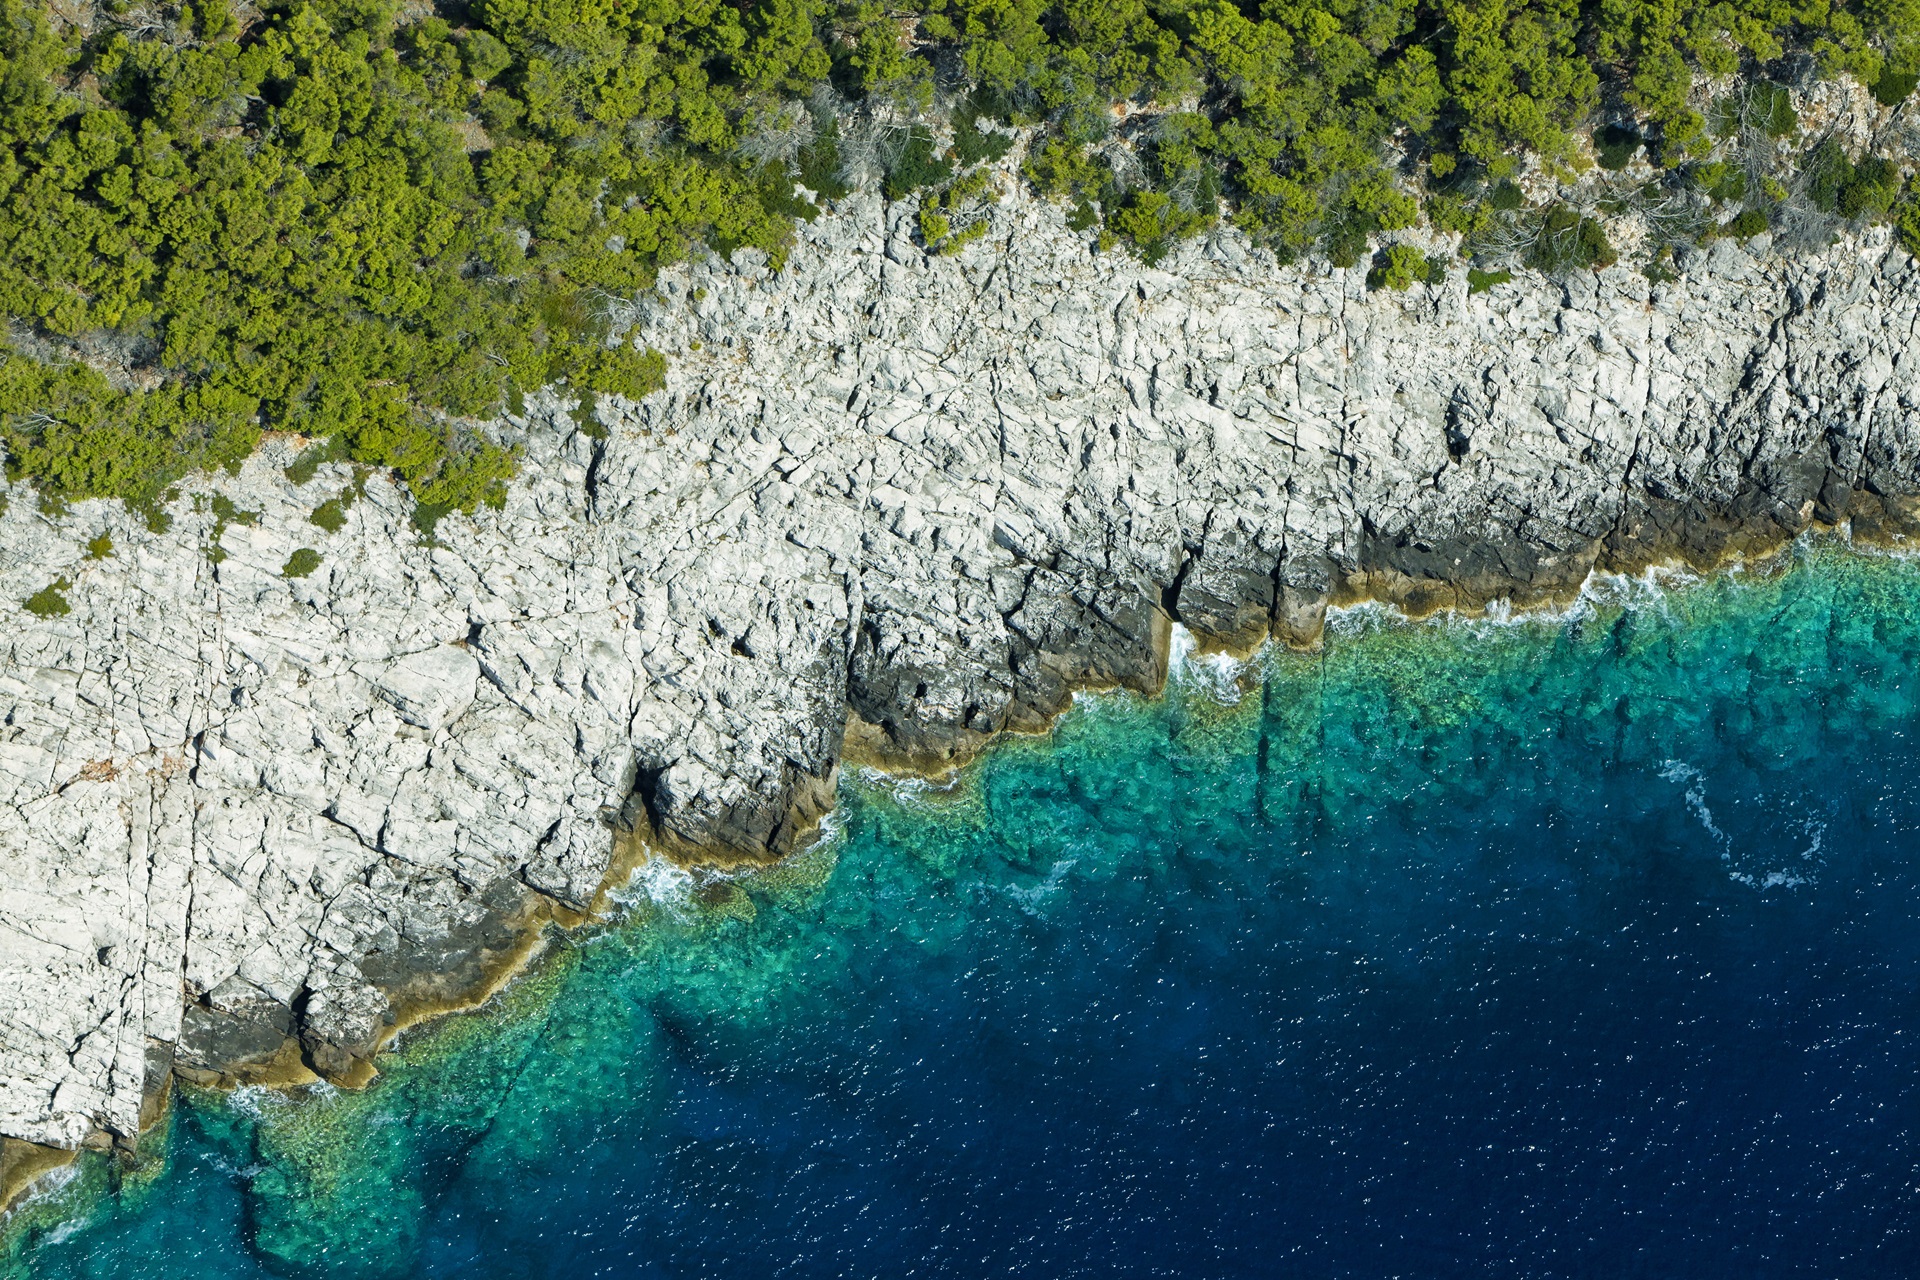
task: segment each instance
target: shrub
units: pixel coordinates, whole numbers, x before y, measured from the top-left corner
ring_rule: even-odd
[[[72,608],[64,593],[70,586],[68,579],[61,577],[26,599],[23,603],[25,609],[36,616],[45,619],[69,614]]]
[[[1511,270],[1505,269],[1490,272],[1471,267],[1467,274],[1469,294],[1485,293],[1498,285],[1509,283],[1512,278]]]
[[[1762,127],[1767,136],[1778,139],[1791,135],[1798,128],[1798,119],[1789,90],[1780,84],[1764,83],[1756,88],[1763,102]]]
[[[1712,132],[1719,137],[1732,137],[1745,127],[1758,129],[1771,139],[1789,136],[1799,126],[1790,91],[1786,87],[1772,82],[1760,81],[1741,84],[1731,93],[1717,100],[1712,106],[1709,122]]]
[[[1830,138],[1818,145],[1804,160],[1801,176],[1807,197],[1816,208],[1829,213],[1837,212],[1840,190],[1852,176],[1852,163],[1839,143]]]
[[[1542,215],[1536,238],[1528,254],[1527,265],[1551,276],[1582,268],[1603,269],[1614,264],[1618,257],[1599,223],[1562,206],[1553,206]]]
[[[852,189],[839,176],[840,159],[837,124],[830,121],[798,155],[798,180],[801,185],[829,199],[840,199],[850,194]]]
[[[915,126],[909,131],[905,144],[888,167],[882,186],[884,193],[889,200],[899,200],[914,190],[942,182],[952,175],[952,165],[936,156],[931,132],[922,126]]]
[[[409,521],[420,534],[422,538],[430,544],[434,542],[439,521],[451,513],[453,508],[447,505],[422,502],[416,504]]]
[[[1185,207],[1169,193],[1148,188],[1134,192],[1107,216],[1107,228],[1131,243],[1149,265],[1157,264],[1175,244],[1196,234],[1212,222],[1212,189],[1203,184],[1202,194],[1194,200],[1192,208]]]
[[[1872,85],[1872,93],[1877,102],[1886,107],[1894,107],[1906,99],[1920,82],[1920,75],[1912,70],[1896,70],[1889,64]]]
[[[111,556],[114,550],[114,545],[109,535],[103,533],[93,538],[87,544],[86,551],[88,559],[97,560],[102,560]]]
[[[1594,145],[1597,164],[1604,169],[1615,171],[1624,169],[1640,148],[1642,140],[1639,134],[1627,126],[1611,123],[1594,133]]]
[[[1895,231],[1897,239],[1911,256],[1920,258],[1920,203],[1910,195],[1897,212],[1895,219]]]
[[[979,126],[981,118],[976,109],[969,108],[957,115],[954,121],[954,159],[962,168],[983,162],[1001,159],[1010,150],[1014,140],[1010,135],[982,130]]]
[[[1900,177],[1898,168],[1885,158],[1869,156],[1856,163],[1835,139],[1827,139],[1817,146],[1805,162],[1802,177],[1808,199],[1820,210],[1847,218],[1877,218],[1885,214],[1899,193]]]
[[[984,216],[978,216],[963,225],[956,225],[963,204],[987,191],[989,175],[985,169],[977,168],[940,189],[927,193],[917,215],[922,244],[931,251],[945,255],[957,254],[968,244],[985,235],[989,224]]]
[[[1373,229],[1363,221],[1347,217],[1330,220],[1322,237],[1322,246],[1331,264],[1343,270],[1358,264],[1370,242]]]
[[[1769,221],[1765,213],[1756,209],[1746,209],[1729,221],[1723,228],[1724,232],[1732,237],[1744,240],[1765,232],[1769,229]]]
[[[1470,237],[1490,226],[1490,219],[1482,205],[1451,194],[1436,194],[1428,200],[1428,218],[1436,230]]]
[[[611,347],[602,346],[583,351],[574,357],[574,384],[598,394],[616,394],[633,401],[640,400],[665,385],[666,362],[664,356],[653,350],[639,351],[628,342]]]
[[[1743,200],[1747,194],[1747,174],[1743,167],[1722,160],[1694,167],[1691,177],[1694,185],[1718,204]]]
[[[283,469],[288,481],[296,485],[305,485],[312,480],[323,463],[341,460],[345,457],[344,440],[338,436],[309,445],[298,454],[293,462]]]
[[[226,494],[216,492],[211,496],[210,507],[217,524],[223,526],[234,524],[253,525],[257,520],[260,513],[239,508]]]
[[[1389,247],[1376,256],[1374,265],[1366,278],[1369,288],[1405,291],[1414,284],[1426,282],[1430,271],[1430,265],[1424,254],[1412,245],[1396,244]]]
[[[324,500],[310,515],[310,522],[329,533],[338,533],[344,528],[347,519],[346,506],[340,497]]]
[[[300,579],[310,576],[322,563],[322,557],[315,549],[302,547],[294,551],[283,567],[283,576],[289,579]]]
[[[484,29],[467,32],[460,44],[460,53],[469,76],[480,82],[490,82],[511,66],[514,60],[512,54],[502,42]]]
[[[1886,214],[1900,191],[1900,172],[1890,159],[1879,157],[1867,157],[1854,166],[1837,194],[1837,210],[1843,217],[1877,219]]]

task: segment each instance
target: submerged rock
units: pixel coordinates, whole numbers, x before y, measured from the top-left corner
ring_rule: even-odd
[[[672,356],[668,389],[639,404],[603,403],[591,436],[552,398],[500,427],[525,455],[505,507],[415,530],[404,495],[374,476],[336,534],[308,518],[355,479],[337,463],[297,486],[281,471],[299,442],[273,441],[235,477],[211,477],[175,504],[164,533],[105,503],[48,514],[17,488],[0,519],[0,600],[16,603],[63,578],[72,612],[42,619],[10,604],[0,679],[0,1133],[51,1149],[133,1132],[171,1069],[195,1079],[359,1077],[390,1028],[494,981],[548,916],[591,906],[626,830],[684,858],[768,858],[799,847],[830,805],[842,756],[942,769],[1001,732],[1042,729],[1080,686],[1158,687],[1175,618],[1216,647],[1315,643],[1328,604],[1372,595],[1416,611],[1542,601],[1573,591],[1595,566],[1631,567],[1674,554],[1703,562],[1775,545],[1819,520],[1889,537],[1914,522],[1920,385],[1911,359],[1920,277],[1881,232],[1804,262],[1763,262],[1724,242],[1682,282],[1658,286],[1625,269],[1468,295],[1464,282],[1369,294],[1363,272],[1282,268],[1224,234],[1153,267],[1095,249],[1053,208],[1013,192],[990,212],[992,233],[954,257],[928,257],[911,241],[912,208],[862,196],[807,227],[779,275],[751,254],[671,272],[641,308],[640,337]],[[217,490],[255,520],[217,522],[206,497]],[[300,546],[323,556],[309,577],[282,573]],[[100,532],[116,553],[86,558]]]

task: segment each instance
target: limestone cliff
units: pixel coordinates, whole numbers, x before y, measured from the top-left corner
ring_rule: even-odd
[[[58,1148],[132,1131],[170,1070],[201,1080],[317,1070],[350,1079],[393,1019],[486,981],[542,918],[593,900],[622,829],[683,857],[758,858],[790,850],[831,803],[842,753],[938,766],[1003,730],[1043,727],[1079,685],[1157,686],[1170,617],[1223,645],[1312,641],[1329,600],[1371,594],[1421,609],[1536,600],[1572,590],[1592,568],[1774,544],[1817,521],[1899,532],[1920,493],[1920,377],[1908,352],[1920,314],[1920,272],[1875,232],[1817,259],[1781,262],[1724,241],[1667,286],[1620,268],[1556,284],[1532,277],[1473,296],[1461,278],[1402,294],[1367,292],[1362,272],[1282,268],[1225,233],[1153,268],[1093,246],[1010,184],[987,236],[953,258],[930,258],[911,240],[912,208],[859,196],[807,228],[780,274],[747,257],[677,271],[636,308],[639,335],[671,356],[669,388],[586,431],[555,401],[498,427],[526,456],[506,506],[417,533],[402,495],[374,476],[331,533],[309,515],[355,482],[339,464],[298,486],[283,474],[296,442],[273,442],[237,476],[210,476],[176,502],[165,533],[106,503],[49,514],[16,488],[0,525],[0,1133]],[[62,580],[70,613],[40,618],[17,603]],[[308,577],[284,573],[302,546],[323,557]]]

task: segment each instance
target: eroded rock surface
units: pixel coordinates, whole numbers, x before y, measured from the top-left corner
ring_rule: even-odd
[[[143,1099],[172,1068],[196,1079],[309,1067],[347,1076],[406,1002],[439,1000],[492,965],[552,901],[582,907],[604,879],[617,828],[696,857],[761,857],[793,848],[830,804],[843,753],[938,766],[1003,730],[1041,728],[1079,685],[1158,686],[1170,617],[1225,645],[1312,640],[1329,600],[1369,593],[1424,609],[1570,591],[1596,563],[1631,564],[1676,551],[1707,559],[1848,517],[1868,532],[1905,528],[1916,485],[1915,265],[1873,233],[1816,261],[1773,263],[1725,242],[1665,287],[1622,268],[1557,285],[1535,279],[1470,297],[1461,279],[1404,294],[1367,294],[1362,273],[1283,269],[1224,235],[1151,269],[1068,231],[1059,211],[1009,192],[986,237],[955,258],[930,258],[911,241],[912,208],[859,197],[808,228],[778,276],[750,257],[673,272],[641,307],[640,336],[671,355],[670,387],[642,404],[603,405],[604,439],[582,432],[556,402],[501,427],[526,453],[505,510],[449,519],[426,541],[388,481],[372,476],[336,533],[308,516],[355,481],[340,464],[293,485],[288,442],[182,496],[164,533],[105,503],[50,516],[16,488],[0,532],[0,1134],[56,1147],[136,1130]],[[16,603],[59,580],[72,612],[37,618]],[[298,547],[323,554],[311,577],[283,575]],[[215,491],[253,518],[216,519]],[[104,531],[115,552],[89,560],[86,542]]]

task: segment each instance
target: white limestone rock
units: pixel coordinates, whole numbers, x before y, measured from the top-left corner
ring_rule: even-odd
[[[443,645],[398,659],[371,680],[377,692],[397,710],[402,720],[434,736],[457,720],[474,703],[480,663],[463,647]]]

